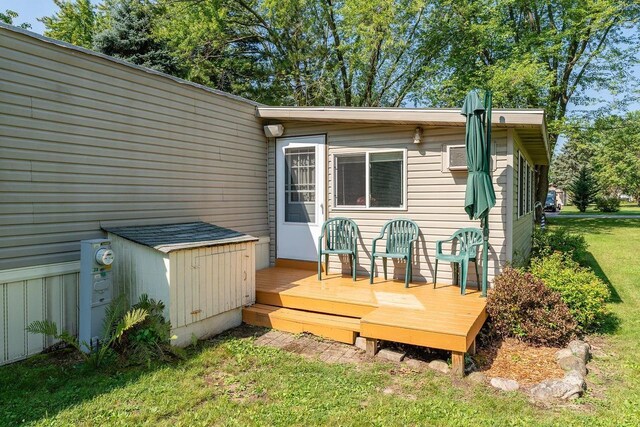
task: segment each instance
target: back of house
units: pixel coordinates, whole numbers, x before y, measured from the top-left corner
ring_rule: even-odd
[[[463,211],[466,181],[465,122],[458,109],[427,109],[326,107],[322,108],[272,107],[198,85],[0,23],[0,193],[0,365],[32,355],[53,344],[52,340],[24,332],[31,321],[48,319],[77,334],[80,240],[107,237],[105,228],[184,223],[201,221],[256,237],[255,269],[260,269],[288,262],[316,262],[319,231],[326,218],[349,217],[359,226],[360,275],[368,275],[371,242],[386,221],[396,218],[413,219],[421,230],[415,250],[412,282],[433,281],[435,241],[445,239],[461,227],[479,227]],[[491,171],[498,202],[490,214],[490,254],[487,269],[491,281],[508,262],[522,262],[531,249],[536,165],[549,164],[544,113],[539,110],[494,110]],[[454,283],[451,266],[443,264],[438,282]],[[349,266],[335,258],[329,268],[349,272]],[[391,268],[392,275],[402,276],[404,268]],[[228,305],[228,310],[239,314],[241,307]]]

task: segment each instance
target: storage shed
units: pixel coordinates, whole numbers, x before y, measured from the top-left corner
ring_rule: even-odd
[[[116,259],[113,264],[114,283],[118,294],[125,293],[131,302],[137,301],[140,295],[146,293],[152,298],[163,301],[166,306],[165,316],[171,321],[173,333],[177,336],[176,345],[188,345],[193,335],[200,339],[241,324],[241,307],[255,303],[255,243],[258,239],[252,236],[204,222],[190,223],[116,227],[106,227]]]

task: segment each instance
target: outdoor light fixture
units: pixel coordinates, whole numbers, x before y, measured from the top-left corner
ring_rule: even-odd
[[[423,130],[421,127],[417,127],[415,130],[414,134],[413,143],[415,144],[419,144],[422,142]]]
[[[284,131],[284,126],[281,124],[275,124],[273,125],[267,125],[263,127],[265,135],[265,136],[270,138],[283,136],[282,135]]]

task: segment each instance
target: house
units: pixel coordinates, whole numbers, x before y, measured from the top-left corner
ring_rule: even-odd
[[[480,225],[468,219],[463,209],[465,183],[464,118],[457,109],[313,107],[269,107],[0,23],[0,190],[2,197],[0,231],[0,325],[0,364],[32,355],[51,343],[44,338],[26,334],[24,327],[33,320],[49,318],[72,332],[77,331],[77,294],[79,263],[79,240],[106,236],[104,228],[202,221],[256,236],[256,269],[316,261],[317,236],[324,219],[339,216],[354,218],[360,229],[360,252],[365,260],[372,240],[386,220],[397,217],[412,218],[422,229],[414,261],[413,282],[432,281],[435,241],[450,236],[457,228]],[[493,110],[492,175],[498,201],[490,216],[490,261],[487,267],[490,282],[506,264],[525,260],[532,246],[535,166],[550,162],[544,114],[542,110]],[[443,265],[438,283],[454,282],[451,269]],[[330,271],[349,268],[333,258]],[[360,263],[359,274],[368,275],[368,262]],[[405,271],[401,266],[390,271],[399,278]],[[235,307],[237,323],[241,318],[241,308]]]

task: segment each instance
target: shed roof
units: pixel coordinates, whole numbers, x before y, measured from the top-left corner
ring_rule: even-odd
[[[154,225],[141,225],[117,227],[102,227],[105,231],[135,242],[152,248],[164,253],[180,250],[242,242],[257,241],[257,238],[240,232],[204,222],[192,222],[188,223],[181,223]]]

